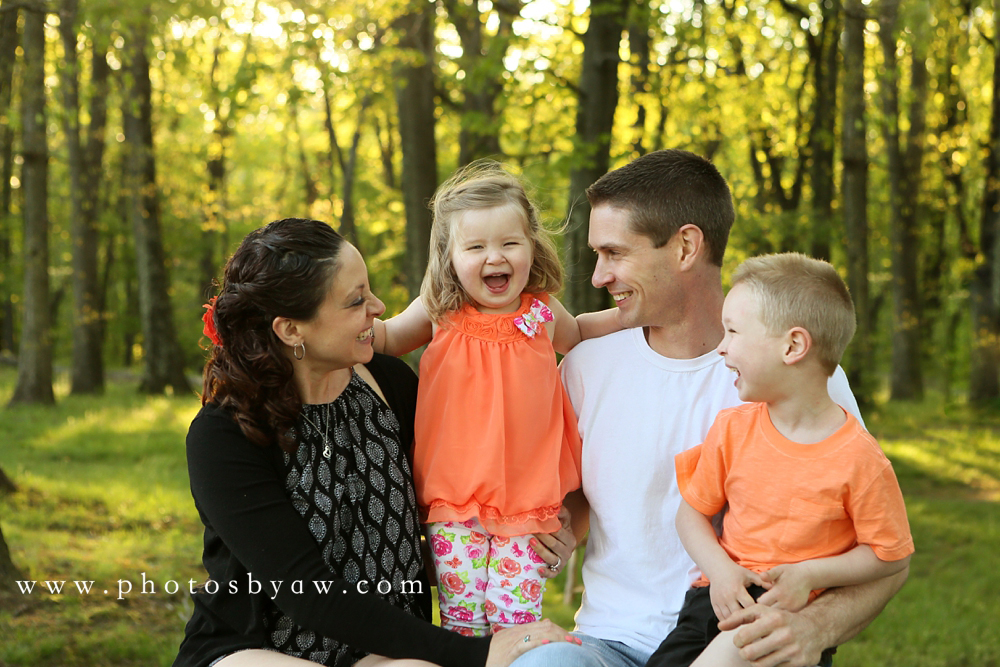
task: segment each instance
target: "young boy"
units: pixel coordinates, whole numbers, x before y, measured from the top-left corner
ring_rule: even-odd
[[[743,405],[720,412],[702,444],[675,457],[677,481],[683,500],[675,522],[682,542],[703,573],[685,599],[677,625],[651,657],[646,667],[714,667],[745,664],[733,642],[734,631],[718,633],[717,622],[756,601],[791,611],[798,611],[825,588],[863,583],[894,574],[905,567],[913,550],[903,499],[891,465],[872,436],[828,396],[827,384],[856,328],[853,305],[846,286],[831,265],[793,252],[749,259],[737,269],[723,308],[725,335],[717,350],[735,373],[735,385]],[[728,505],[721,538],[716,536],[711,519]],[[831,651],[825,652],[822,664],[830,664]]]

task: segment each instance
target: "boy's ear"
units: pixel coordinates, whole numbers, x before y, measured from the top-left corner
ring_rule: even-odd
[[[291,347],[297,343],[302,343],[302,335],[298,330],[296,321],[283,317],[278,316],[273,319],[272,324],[272,329],[277,336],[282,342]]]
[[[810,333],[805,329],[801,327],[792,327],[786,334],[783,355],[783,360],[786,365],[793,365],[803,360],[807,355],[811,348],[812,342]]]

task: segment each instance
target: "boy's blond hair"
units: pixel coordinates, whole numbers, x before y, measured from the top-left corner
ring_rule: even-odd
[[[521,213],[525,224],[525,232],[531,244],[532,264],[525,290],[529,292],[554,294],[562,288],[563,274],[552,233],[541,224],[537,209],[520,181],[504,169],[500,163],[490,160],[478,160],[460,170],[438,188],[430,204],[433,214],[428,264],[421,288],[421,299],[431,321],[438,322],[448,313],[459,309],[472,301],[460,284],[451,260],[455,225],[465,211],[507,206],[513,207]]]
[[[752,290],[757,300],[761,319],[771,335],[779,335],[794,327],[801,327],[808,331],[812,340],[812,349],[829,375],[833,373],[854,333],[856,326],[854,306],[847,287],[833,266],[827,262],[811,258],[799,253],[781,253],[750,258],[743,262],[733,274],[732,286],[743,284]]]

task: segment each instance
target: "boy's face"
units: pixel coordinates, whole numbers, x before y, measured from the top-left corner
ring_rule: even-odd
[[[722,317],[725,334],[716,351],[725,358],[726,366],[736,373],[735,385],[742,401],[751,402],[768,402],[774,399],[780,391],[779,374],[784,367],[783,358],[783,337],[770,335],[761,318],[757,300],[751,289],[740,283],[731,289],[724,302]]]

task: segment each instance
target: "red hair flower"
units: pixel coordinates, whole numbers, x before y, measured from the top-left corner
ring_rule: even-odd
[[[209,302],[202,306],[207,310],[203,315],[202,319],[204,323],[203,334],[210,339],[213,344],[220,347],[222,343],[217,331],[214,320],[215,304],[217,297],[212,297]]]

